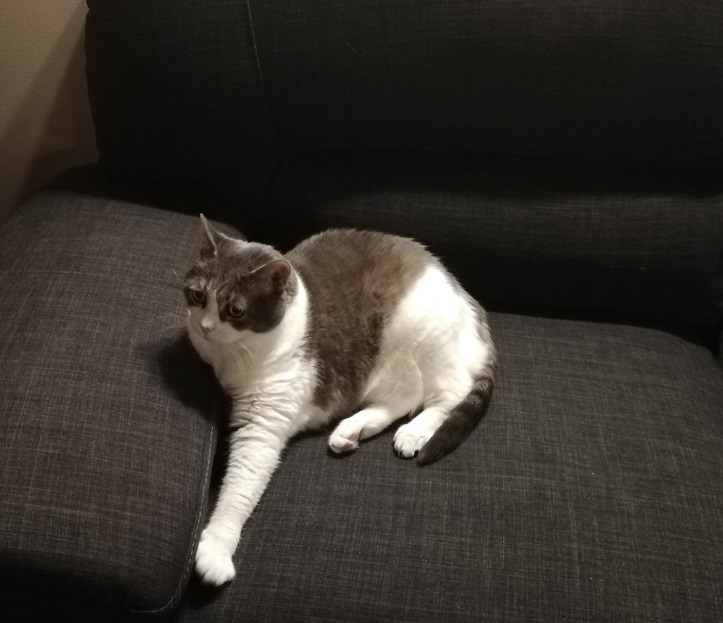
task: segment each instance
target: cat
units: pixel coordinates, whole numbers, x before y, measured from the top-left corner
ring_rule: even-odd
[[[327,441],[334,453],[350,452],[406,414],[415,416],[397,429],[392,442],[397,453],[425,465],[436,461],[460,444],[482,417],[492,394],[496,357],[484,309],[470,297],[432,254],[414,240],[382,233],[350,230],[329,230],[309,238],[284,255],[268,245],[224,236],[201,216],[204,235],[199,258],[186,275],[184,293],[188,305],[187,328],[191,342],[203,360],[210,364],[232,403],[229,458],[217,502],[201,537],[196,556],[196,570],[205,583],[221,586],[236,576],[232,560],[243,525],[262,496],[288,440],[301,430],[318,429],[341,419]]]

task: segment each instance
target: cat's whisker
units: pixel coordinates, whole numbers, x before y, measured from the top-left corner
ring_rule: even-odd
[[[162,318],[170,318],[182,320],[186,318],[187,313],[177,310],[175,311],[167,311],[162,313],[157,317]]]
[[[240,372],[241,376],[245,376],[246,372],[246,369],[243,362],[241,355],[236,348],[235,349],[233,345],[229,345],[225,348],[230,351],[234,358],[236,362]]]
[[[177,270],[172,270],[171,273],[176,280],[164,280],[163,284],[174,289],[183,291],[186,282],[185,278],[178,274]]]
[[[238,344],[248,355],[250,359],[252,364],[257,365],[259,364],[258,360],[254,354],[248,347],[241,343],[238,343]]]
[[[187,324],[186,314],[175,312],[168,312],[160,314],[156,318],[156,320],[160,326],[159,333],[168,334],[172,332],[183,332],[186,330]]]
[[[246,375],[246,370],[244,365],[243,360],[239,352],[235,350],[234,349],[234,354],[237,361],[238,366],[242,375]]]
[[[243,371],[243,367],[241,362],[239,361],[239,357],[237,352],[232,344],[224,344],[220,346],[225,352],[232,356],[238,366],[240,371]]]
[[[162,324],[167,324],[171,323],[179,327],[184,327],[186,323],[186,319],[185,315],[179,315],[171,312],[159,315],[157,318]]]

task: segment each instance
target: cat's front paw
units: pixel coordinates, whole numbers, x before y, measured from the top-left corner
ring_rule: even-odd
[[[196,571],[204,582],[215,586],[220,586],[232,580],[235,576],[235,569],[232,562],[232,556],[233,552],[229,550],[228,546],[206,529],[202,534],[196,554]]]
[[[354,450],[359,446],[359,433],[350,433],[344,434],[344,431],[337,430],[329,437],[329,446],[332,451],[336,453],[342,453]]]
[[[399,427],[395,433],[393,442],[395,450],[400,457],[407,458],[413,458],[425,445],[433,432],[423,430],[413,421],[409,423]]]

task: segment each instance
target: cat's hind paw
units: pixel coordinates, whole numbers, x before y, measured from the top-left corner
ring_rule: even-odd
[[[235,576],[235,569],[233,565],[231,555],[225,545],[204,530],[196,554],[196,569],[198,574],[204,583],[210,584],[216,586],[220,586],[232,580]]]
[[[398,455],[404,458],[413,458],[426,444],[432,433],[425,430],[420,430],[413,421],[398,428],[394,436],[394,448]]]
[[[359,445],[359,434],[355,433],[351,433],[345,436],[338,428],[332,434],[329,439],[329,448],[336,453],[340,453],[349,452],[356,449]]]

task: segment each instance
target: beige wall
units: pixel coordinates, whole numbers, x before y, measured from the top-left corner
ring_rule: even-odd
[[[83,49],[83,26],[87,8],[84,0],[0,0],[0,224],[22,200],[54,175],[72,166],[98,160],[85,79],[85,59]]]

